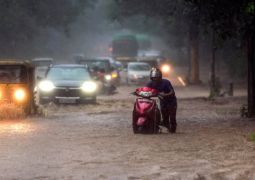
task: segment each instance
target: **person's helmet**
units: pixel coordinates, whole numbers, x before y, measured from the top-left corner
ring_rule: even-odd
[[[150,79],[153,81],[161,80],[162,78],[162,72],[157,68],[152,68],[150,72]]]

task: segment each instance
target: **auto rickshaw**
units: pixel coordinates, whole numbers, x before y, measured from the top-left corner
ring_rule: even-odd
[[[34,67],[29,61],[13,60],[0,60],[0,103],[10,103],[15,105],[15,107],[21,107],[24,111],[25,115],[33,114],[34,113],[35,114],[37,109],[35,104],[34,93],[34,85],[35,79],[34,72],[35,68]]]

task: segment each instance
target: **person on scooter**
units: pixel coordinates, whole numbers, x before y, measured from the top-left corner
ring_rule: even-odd
[[[177,125],[176,120],[177,103],[177,99],[175,95],[175,92],[171,83],[169,80],[165,79],[162,78],[162,72],[157,68],[152,68],[151,72],[150,73],[150,77],[151,81],[147,84],[147,88],[148,87],[158,90],[160,94],[159,95],[163,98],[160,98],[161,114],[162,112],[163,122],[164,126],[167,128],[170,133],[175,133]],[[170,118],[170,122],[169,124],[169,120]]]

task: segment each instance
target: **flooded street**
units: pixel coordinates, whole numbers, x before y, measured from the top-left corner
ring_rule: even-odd
[[[36,0],[0,0],[0,159],[0,180],[255,180],[255,1],[233,1],[157,0]],[[159,118],[171,116],[170,126],[158,128],[158,124],[168,124]],[[136,132],[155,132],[155,134],[142,134]],[[163,114],[161,114],[157,105],[162,107]],[[138,84],[147,87],[138,89]],[[135,95],[145,98],[137,100]]]
[[[155,135],[133,135],[131,121],[132,108],[135,97],[128,95],[135,87],[121,87],[118,94],[110,96],[99,96],[97,105],[63,105],[59,106],[51,105],[47,106],[47,117],[32,117],[22,120],[1,120],[0,125],[0,144],[1,158],[0,179],[131,179],[255,179],[255,144],[249,140],[249,134],[255,131],[254,121],[240,118],[239,109],[246,101],[242,91],[235,97],[218,98],[212,102],[200,97],[189,98],[189,95],[195,95],[198,89],[205,95],[208,91],[204,87],[177,88],[178,104],[178,112],[177,116],[178,126],[176,134],[168,134],[165,128],[161,134]]]

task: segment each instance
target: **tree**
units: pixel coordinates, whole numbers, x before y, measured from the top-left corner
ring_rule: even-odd
[[[254,36],[255,28],[255,4],[253,1],[245,0],[247,1],[239,0],[234,1],[222,0],[201,1],[197,0],[187,0],[201,9],[201,20],[204,25],[212,29],[214,38],[216,37],[222,40],[225,40],[229,38],[242,37],[243,41],[245,42],[247,51],[248,71],[248,113],[249,117],[255,117],[255,40]],[[213,76],[211,81],[214,81]]]
[[[200,15],[200,11],[199,7],[194,6],[192,3],[188,3],[188,1],[184,2],[184,9],[183,11],[188,23],[189,47],[190,47],[189,52],[190,50],[190,72],[189,76],[191,77],[189,80],[191,83],[196,84],[200,83],[199,72],[199,33]]]
[[[40,29],[50,27],[66,33],[67,35],[70,28],[70,24],[75,21],[75,18],[84,11],[85,7],[91,4],[91,0],[47,0],[40,1],[36,0],[0,0],[0,22],[1,20],[0,29],[0,50],[1,56],[15,56],[15,52],[18,52],[19,47],[24,46],[24,43],[30,40],[37,35]]]
[[[247,41],[248,67],[248,116],[251,117],[255,117],[255,34],[254,36],[255,28],[255,3],[253,2],[248,2],[246,6],[246,13],[245,13],[247,18],[246,19],[248,20],[246,26],[245,24],[246,37]]]

